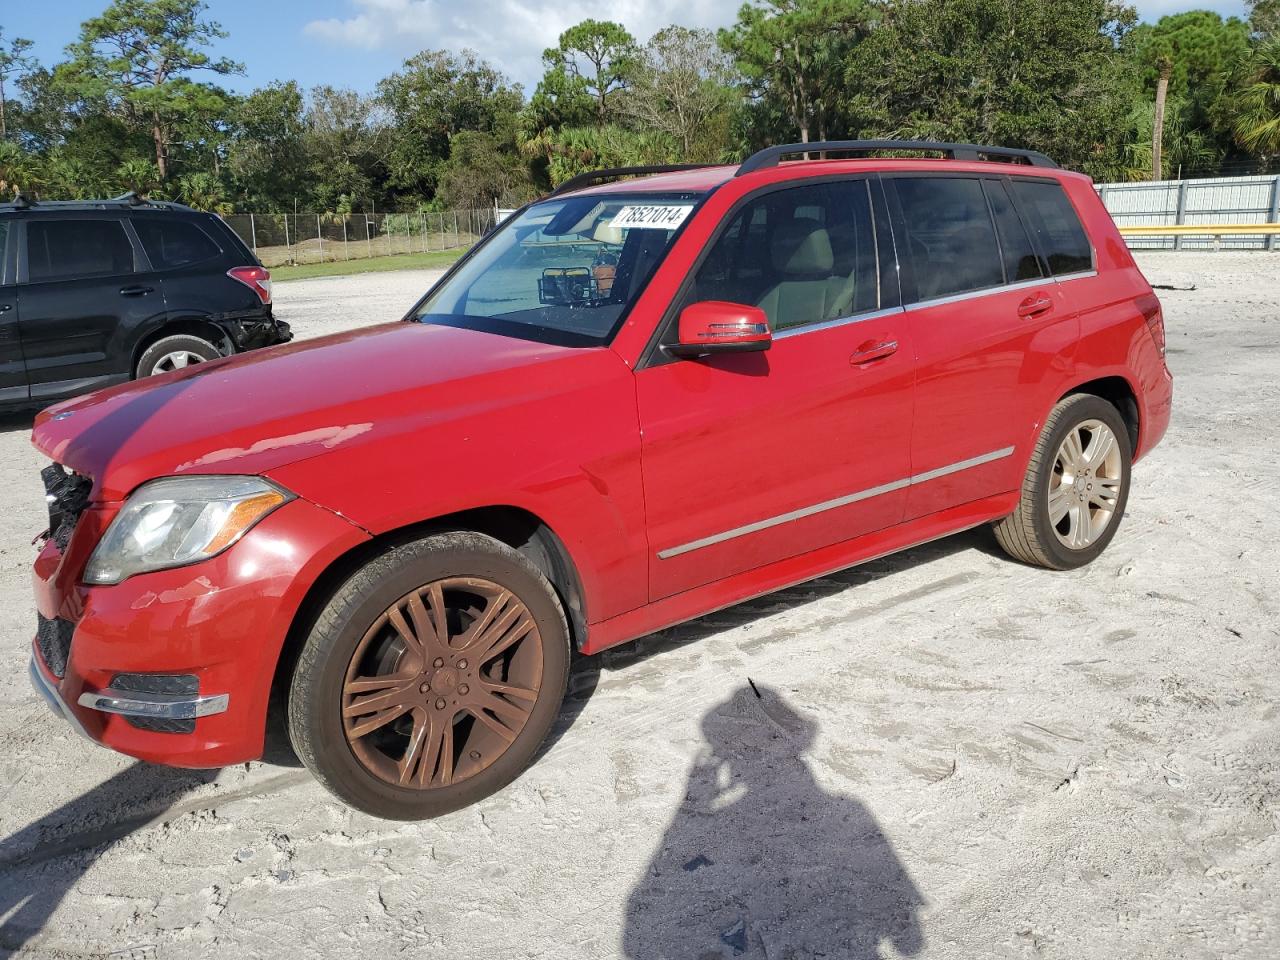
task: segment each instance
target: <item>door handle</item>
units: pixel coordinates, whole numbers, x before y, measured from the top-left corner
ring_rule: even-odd
[[[1051,311],[1054,306],[1053,301],[1044,294],[1037,294],[1022,301],[1018,308],[1018,315],[1025,318],[1038,316]]]
[[[898,349],[898,341],[868,341],[862,344],[853,354],[850,359],[851,365],[864,365],[893,355]]]
[[[143,296],[154,292],[154,288],[140,285],[128,286],[120,288],[119,293],[123,296]]]

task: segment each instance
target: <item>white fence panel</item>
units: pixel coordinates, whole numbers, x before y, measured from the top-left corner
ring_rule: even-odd
[[[1119,226],[1221,224],[1248,224],[1280,222],[1280,175],[1257,176],[1169,181],[1103,184],[1098,186],[1101,197]],[[1212,238],[1130,237],[1127,243],[1135,249],[1214,249],[1218,242]],[[1225,236],[1220,239],[1220,249],[1248,250],[1280,249],[1280,239],[1275,236]]]

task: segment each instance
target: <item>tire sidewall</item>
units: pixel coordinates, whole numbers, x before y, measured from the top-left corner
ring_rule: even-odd
[[[440,815],[471,804],[505,787],[529,765],[558,716],[566,687],[570,653],[565,617],[549,584],[529,561],[498,541],[478,535],[448,533],[395,548],[363,567],[340,588],[307,642],[316,656],[302,656],[291,687],[290,725],[296,747],[304,762],[331,791],[356,808],[389,819],[416,820]],[[365,769],[356,758],[346,738],[341,719],[342,690],[351,656],[370,624],[399,598],[435,579],[469,576],[489,579],[510,589],[527,605],[541,635],[544,661],[539,696],[521,732],[498,759],[478,774],[448,787],[420,790],[390,785]],[[301,685],[309,685],[308,696],[299,696]]]
[[[178,350],[183,350],[203,356],[204,363],[222,356],[216,345],[201,337],[187,334],[176,334],[163,337],[146,348],[141,355],[135,372],[137,379],[144,379],[150,376],[157,375],[153,371],[156,363],[166,354]]]
[[[1126,510],[1131,481],[1132,455],[1130,436],[1125,422],[1112,404],[1100,398],[1088,395],[1078,395],[1067,402],[1043,440],[1044,448],[1039,470],[1034,480],[1033,500],[1034,506],[1032,519],[1038,540],[1058,569],[1072,569],[1089,564],[1103,552],[1116,534]],[[1048,491],[1058,451],[1068,432],[1087,420],[1100,420],[1111,429],[1121,449],[1121,489],[1115,513],[1101,536],[1086,548],[1078,550],[1070,548],[1061,542],[1049,518]]]

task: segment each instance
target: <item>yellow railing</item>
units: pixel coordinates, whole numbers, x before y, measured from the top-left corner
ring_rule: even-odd
[[[1141,225],[1119,226],[1122,236],[1145,237],[1211,236],[1215,237],[1245,235],[1280,235],[1280,222],[1270,224],[1197,224],[1175,225]]]

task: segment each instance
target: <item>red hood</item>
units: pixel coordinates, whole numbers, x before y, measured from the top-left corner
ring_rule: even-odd
[[[512,368],[552,365],[591,351],[566,348],[441,326],[396,322],[223,359],[108,389],[49,407],[38,415],[33,432],[33,445],[52,459],[95,480],[94,500],[120,500],[146,479],[174,474],[262,473],[379,432],[454,417],[497,402],[518,402],[521,386],[544,378],[501,376]]]

